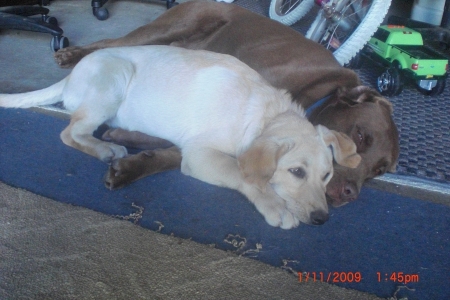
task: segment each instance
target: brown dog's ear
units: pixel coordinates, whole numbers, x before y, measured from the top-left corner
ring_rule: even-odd
[[[351,168],[355,168],[360,164],[361,158],[356,151],[357,148],[354,142],[346,135],[342,133],[332,130],[330,130],[324,126],[320,125],[317,125],[316,128],[319,134],[327,146],[331,146],[334,159],[340,165]]]
[[[286,145],[280,145],[266,138],[258,137],[252,144],[249,149],[238,157],[238,163],[245,180],[250,183],[255,184],[262,190],[264,191],[267,183],[272,177],[276,169],[279,158],[286,153],[289,147]]]
[[[346,102],[347,104],[351,106],[365,102],[371,102],[375,103],[377,102],[384,106],[388,110],[391,115],[393,112],[392,104],[384,97],[380,94],[374,89],[367,86],[358,86],[351,88],[342,87],[338,89],[337,93],[339,100]]]
[[[372,98],[375,96],[381,97],[376,90],[366,86],[358,86],[352,88],[340,87],[337,92],[338,97],[341,101],[345,102],[351,106],[362,103],[368,101],[376,101]]]

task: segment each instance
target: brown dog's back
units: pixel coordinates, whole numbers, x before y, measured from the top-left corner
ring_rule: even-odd
[[[300,102],[304,107],[308,107],[316,101],[328,95],[340,87],[354,87],[360,84],[356,74],[352,71],[343,67],[337,62],[332,53],[320,45],[306,38],[293,29],[278,22],[252,12],[236,5],[210,2],[188,2],[171,9],[164,16],[163,21],[167,23],[169,13],[176,17],[181,10],[187,19],[191,19],[192,34],[184,32],[183,37],[171,44],[192,49],[203,49],[232,55],[243,61],[258,72],[275,87],[290,91],[296,101]],[[181,24],[174,22],[170,27],[170,31],[181,31]],[[158,25],[159,18],[149,24]],[[257,23],[258,29],[254,30]]]

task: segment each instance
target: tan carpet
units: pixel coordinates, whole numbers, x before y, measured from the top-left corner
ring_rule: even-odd
[[[0,299],[7,299],[281,299],[380,299],[374,296],[352,290],[348,290],[324,283],[299,283],[296,276],[288,272],[257,261],[190,241],[164,235],[144,229],[131,223],[86,209],[61,203],[0,183]]]

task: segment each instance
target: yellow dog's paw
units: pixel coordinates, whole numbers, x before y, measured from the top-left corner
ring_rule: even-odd
[[[116,160],[127,156],[128,154],[127,149],[123,146],[118,145],[109,143],[101,143],[103,144],[97,146],[96,149],[97,153],[97,157],[102,161],[106,163],[110,163],[114,160]]]
[[[279,227],[283,229],[291,229],[297,227],[299,224],[299,220],[292,213],[285,209],[281,211],[274,211],[265,215],[265,219],[268,224],[275,227]]]
[[[284,204],[282,199],[274,199],[273,201],[261,203],[255,203],[256,206],[259,212],[263,215],[265,219],[268,224],[275,227],[279,227],[283,229],[291,229],[297,227],[299,224],[299,219],[292,213],[288,210]]]

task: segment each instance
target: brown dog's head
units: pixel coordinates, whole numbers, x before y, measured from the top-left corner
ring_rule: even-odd
[[[361,162],[357,168],[351,169],[335,164],[333,177],[327,186],[327,201],[334,206],[340,206],[356,199],[365,180],[381,175],[387,172],[395,172],[399,151],[398,131],[391,116],[392,108],[390,102],[373,89],[363,86],[353,88],[340,88],[322,105],[313,112],[309,119],[314,124],[321,124],[331,129],[345,133],[353,140],[357,147],[357,152],[362,158]]]

